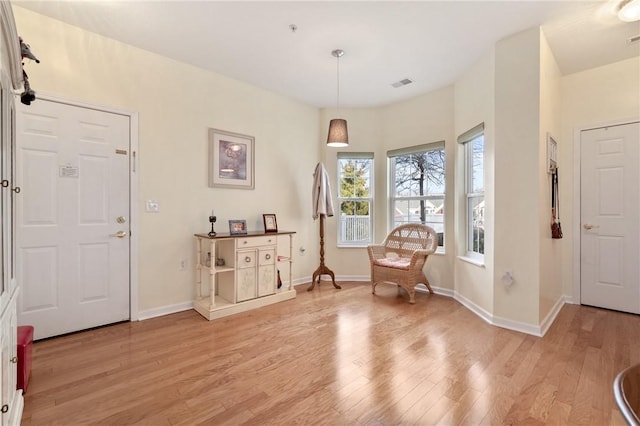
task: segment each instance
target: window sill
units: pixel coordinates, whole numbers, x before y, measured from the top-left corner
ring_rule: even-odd
[[[458,259],[463,261],[483,268],[485,267],[484,260],[482,259],[478,259],[466,256],[457,256]]]

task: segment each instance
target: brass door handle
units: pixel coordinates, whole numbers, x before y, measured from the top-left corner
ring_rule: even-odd
[[[598,225],[588,224],[584,224],[583,226],[585,230],[587,230],[596,229],[600,227]]]
[[[127,233],[126,231],[122,230],[120,230],[114,234],[108,235],[111,237],[123,238],[126,237]]]

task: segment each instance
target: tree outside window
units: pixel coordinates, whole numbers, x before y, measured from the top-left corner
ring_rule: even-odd
[[[338,245],[359,246],[366,246],[372,242],[372,222],[371,217],[373,197],[372,192],[373,153],[338,153],[338,180],[339,184],[338,195],[339,210],[340,214],[338,230]]]
[[[391,223],[392,227],[407,223],[421,223],[432,227],[438,235],[440,247],[444,247],[444,214],[445,192],[445,155],[443,143],[437,143],[389,152],[391,181]]]

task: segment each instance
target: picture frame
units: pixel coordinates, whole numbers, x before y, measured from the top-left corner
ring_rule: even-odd
[[[558,158],[558,144],[555,138],[547,131],[546,137],[547,135],[547,173],[553,174],[558,165],[557,156]]]
[[[255,166],[254,149],[255,137],[212,128],[210,127],[208,132],[209,146],[209,187],[244,189],[254,189],[255,185]]]
[[[229,230],[231,235],[240,235],[247,234],[247,229],[246,220],[229,220]]]
[[[277,222],[275,214],[263,214],[263,217],[264,229],[266,233],[271,232],[278,232]]]

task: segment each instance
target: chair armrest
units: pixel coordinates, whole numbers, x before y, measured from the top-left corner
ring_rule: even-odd
[[[411,257],[410,260],[410,268],[411,268],[416,264],[419,259],[424,258],[426,263],[426,258],[431,254],[434,252],[428,250],[422,249],[418,249],[413,252]]]
[[[367,248],[368,253],[371,260],[380,259],[386,257],[386,250],[385,246],[381,245],[369,245]]]

